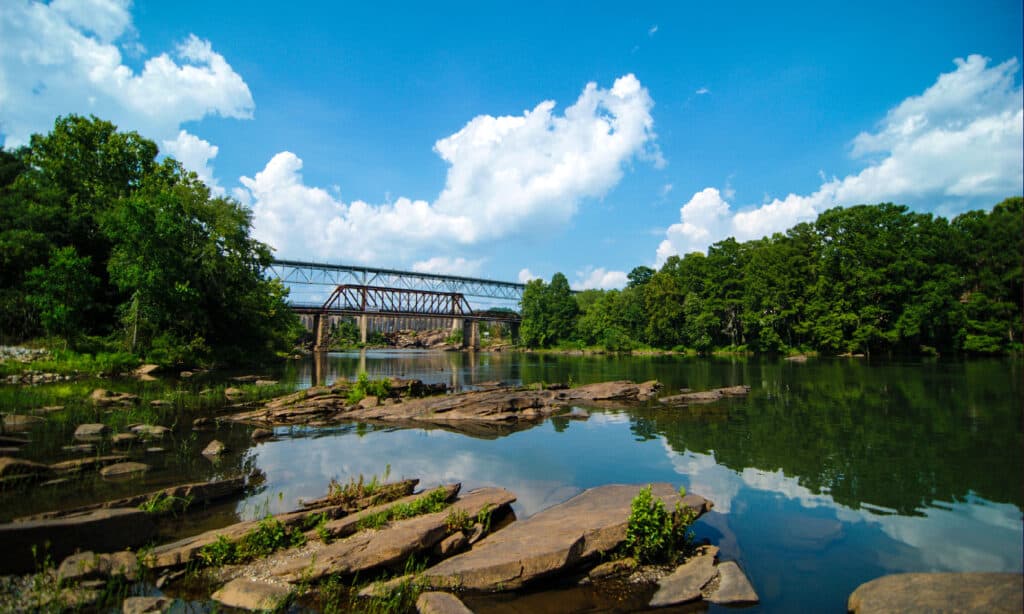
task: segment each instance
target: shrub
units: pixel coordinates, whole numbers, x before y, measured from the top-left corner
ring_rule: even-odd
[[[680,502],[676,504],[675,510],[671,513],[666,510],[663,502],[652,495],[652,487],[649,485],[640,491],[631,503],[631,511],[628,522],[625,549],[641,563],[671,563],[683,552],[691,537],[690,526],[695,518],[695,512]],[[680,488],[680,497],[685,496],[685,488]]]
[[[367,396],[376,396],[380,398],[389,396],[391,391],[390,381],[385,379],[377,380],[370,380],[365,371],[360,373],[348,394],[347,401],[351,404],[357,403]]]

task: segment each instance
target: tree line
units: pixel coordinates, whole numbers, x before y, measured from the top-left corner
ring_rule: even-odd
[[[537,279],[528,283],[522,298],[522,342],[529,347],[599,346],[614,351],[648,347],[709,353],[716,350],[779,353],[814,351],[831,354],[889,352],[915,354],[955,353],[994,354],[1022,351],[1022,258],[1024,254],[1024,199],[1013,196],[996,205],[991,211],[969,211],[950,220],[889,203],[829,209],[814,220],[762,239],[743,242],[730,238],[711,245],[706,252],[671,257],[657,270],[642,265],[633,269],[623,290],[571,292],[564,274],[555,274],[549,284]]]
[[[232,199],[212,194],[209,188],[171,156],[158,160],[157,144],[133,132],[120,132],[112,123],[96,118],[71,115],[57,119],[51,133],[33,135],[28,145],[9,152],[0,147],[0,338],[9,343],[45,335],[81,351],[128,351],[159,363],[246,362],[261,360],[290,348],[302,327],[285,303],[286,289],[278,282],[265,279],[263,273],[271,261],[271,248],[251,237],[251,212]]]

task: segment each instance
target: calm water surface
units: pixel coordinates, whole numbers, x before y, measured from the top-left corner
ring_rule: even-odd
[[[720,360],[673,357],[604,357],[371,351],[328,355],[325,360],[292,363],[280,377],[298,387],[350,378],[363,368],[373,377],[400,376],[466,388],[491,380],[518,383],[659,379],[668,392],[742,384],[751,385],[750,397],[685,408],[667,408],[656,403],[627,408],[591,408],[587,422],[555,418],[527,430],[466,435],[439,429],[397,429],[349,425],[327,429],[277,428],[278,439],[248,448],[245,429],[232,429],[237,455],[226,464],[259,468],[267,475],[266,489],[238,504],[233,513],[246,517],[293,508],[298,499],[322,496],[329,479],[381,473],[389,464],[392,477],[420,477],[423,487],[460,480],[466,489],[495,484],[517,493],[516,514],[524,518],[591,487],[611,483],[671,482],[713,500],[716,510],[697,523],[696,534],[721,547],[721,560],[737,560],[762,598],[762,611],[845,611],[846,598],[858,584],[888,573],[911,571],[1022,571],[1021,458],[1021,363],[1009,360],[908,362],[820,359],[801,364],[772,359]],[[152,480],[180,481],[182,474],[203,479],[221,470],[199,463],[155,472]]]

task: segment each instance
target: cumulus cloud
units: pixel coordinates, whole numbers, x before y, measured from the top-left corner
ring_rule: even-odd
[[[220,186],[213,174],[213,170],[210,161],[217,156],[219,148],[209,142],[189,133],[185,130],[181,130],[175,139],[162,141],[162,148],[164,152],[169,154],[182,163],[186,169],[193,171],[211,190],[214,195],[221,196],[225,194],[224,188]]]
[[[664,163],[654,141],[651,97],[632,74],[618,78],[608,90],[588,83],[576,102],[557,115],[554,101],[545,101],[517,116],[476,116],[457,132],[436,142],[434,150],[449,165],[444,188],[433,202],[400,198],[393,203],[371,204],[361,201],[343,203],[321,188],[304,185],[300,173],[303,161],[290,151],[277,154],[254,178],[241,177],[244,190],[237,196],[253,206],[255,233],[285,255],[307,254],[318,258],[355,260],[361,262],[398,261],[431,248],[441,240],[456,245],[468,245],[565,224],[584,199],[603,196],[622,179],[624,165],[634,159],[645,159],[657,165]]]
[[[696,96],[697,95],[705,95],[710,93],[710,90],[706,87],[701,87],[695,91]]]
[[[517,278],[518,277],[519,282],[524,284],[536,279],[540,279],[540,277],[534,274],[527,268],[524,268],[519,271]]]
[[[416,272],[444,274],[462,276],[474,276],[479,274],[485,261],[484,259],[468,259],[460,257],[453,258],[438,256],[422,261],[415,262],[412,266],[412,270]]]
[[[955,60],[956,70],[940,75],[935,83],[920,95],[908,98],[889,111],[873,132],[861,132],[852,140],[852,154],[867,164],[858,174],[824,180],[818,189],[809,195],[788,194],[785,198],[774,198],[765,204],[736,212],[716,188],[707,188],[695,194],[680,210],[680,222],[670,226],[657,251],[657,262],[660,266],[668,256],[703,250],[710,244],[732,235],[740,240],[755,239],[812,219],[829,207],[889,201],[950,209],[989,205],[1004,197],[1020,193],[1024,175],[1020,145],[1024,136],[1024,94],[1014,78],[1020,67],[1016,58],[991,67],[988,58],[975,55]]]
[[[251,118],[255,102],[247,85],[220,54],[214,51],[210,42],[192,35],[177,45],[173,54],[163,53],[146,60],[140,73],[124,64],[119,41],[128,49],[142,50],[135,40],[129,0],[60,0],[50,3],[15,1],[0,4],[0,94],[0,130],[6,148],[25,144],[32,133],[48,131],[57,115],[73,113],[91,113],[114,122],[122,129],[137,130],[149,138],[173,140],[183,122],[198,120],[209,115],[237,118]]]
[[[628,281],[627,273],[620,271],[611,271],[601,268],[586,267],[583,271],[577,271],[576,279],[573,285],[573,289],[620,289],[624,287]]]

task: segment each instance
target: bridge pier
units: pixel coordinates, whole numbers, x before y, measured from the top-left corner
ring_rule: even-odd
[[[368,316],[365,314],[361,314],[363,315],[358,316],[359,322],[360,336],[360,340],[361,344],[365,346],[367,342],[367,336]]]
[[[479,322],[475,320],[462,320],[462,347],[476,350],[480,348],[479,333]]]
[[[314,347],[313,348],[314,352],[326,352],[329,348],[330,318],[327,314],[314,314],[313,319]]]

